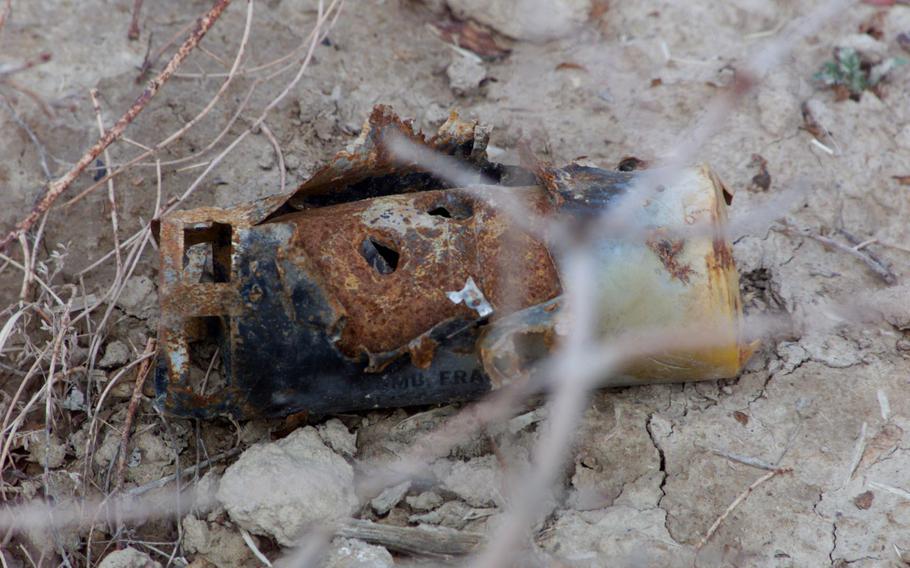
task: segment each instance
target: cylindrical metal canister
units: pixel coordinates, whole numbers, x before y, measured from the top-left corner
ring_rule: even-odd
[[[484,154],[486,130],[453,118],[428,142],[389,112],[378,107],[357,142],[290,195],[278,196],[232,209],[204,208],[170,214],[160,221],[160,351],[156,381],[160,407],[180,415],[207,417],[225,414],[240,418],[307,412],[316,415],[376,408],[440,403],[471,399],[522,377],[560,341],[562,292],[558,264],[545,232],[529,231],[522,220],[491,202],[511,202],[529,214],[567,226],[596,224],[598,214],[611,210],[642,174],[571,165],[564,168],[518,168],[489,163]],[[596,240],[592,250],[596,271],[598,333],[605,341],[630,329],[682,326],[708,321],[720,322],[722,340],[694,349],[667,349],[633,360],[611,384],[734,377],[750,352],[740,337],[741,311],[736,270],[724,231],[727,191],[707,167],[686,168],[632,211],[637,230]],[[385,139],[392,134],[408,137],[436,152],[456,157],[494,183],[479,192],[451,186],[415,164],[401,164],[389,156]]]

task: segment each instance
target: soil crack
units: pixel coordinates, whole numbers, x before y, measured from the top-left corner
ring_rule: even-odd
[[[645,427],[652,444],[658,453],[659,461],[659,470],[662,476],[660,481],[659,488],[661,495],[657,500],[656,507],[664,511],[664,525],[668,535],[676,542],[679,542],[674,536],[670,529],[669,522],[669,511],[663,505],[664,498],[667,496],[666,487],[668,477],[666,455],[658,440],[658,436],[653,429],[655,414],[651,413],[648,417]],[[672,434],[672,427],[670,432]]]

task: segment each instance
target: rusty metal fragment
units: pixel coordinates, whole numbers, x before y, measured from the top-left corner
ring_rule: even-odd
[[[557,344],[555,325],[561,290],[558,271],[546,244],[473,192],[450,186],[416,164],[394,159],[387,147],[390,136],[399,136],[460,161],[539,216],[586,216],[609,207],[638,174],[581,167],[527,169],[488,162],[485,151],[488,130],[453,114],[434,137],[426,139],[385,107],[376,107],[357,140],[293,192],[231,209],[204,208],[173,213],[160,221],[160,352],[156,380],[159,405],[174,414],[204,418],[222,415],[245,418],[306,412],[312,415],[473,399],[527,372],[526,367]],[[725,317],[738,326],[739,294],[729,246],[720,234],[685,240],[660,233],[660,226],[691,218],[723,224],[725,189],[708,169],[686,171],[680,187],[669,188],[641,212],[656,229],[646,242],[606,243],[602,252],[604,334],[635,322],[652,323],[662,316],[659,310],[629,310],[631,286],[644,298],[653,293],[662,302],[690,302],[691,310],[678,310],[685,318],[722,304]],[[671,358],[643,368],[642,377],[653,371],[658,380],[711,378],[736,375],[745,355],[738,342],[738,330],[730,328],[737,355],[696,354],[683,361]]]

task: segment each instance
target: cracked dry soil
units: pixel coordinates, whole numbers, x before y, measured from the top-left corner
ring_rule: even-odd
[[[814,327],[784,341],[763,344],[740,378],[726,381],[631,388],[593,394],[552,512],[537,529],[538,545],[572,566],[902,566],[910,549],[910,311],[907,252],[873,242],[867,247],[891,263],[899,283],[889,287],[854,257],[766,226],[737,239],[734,247],[748,313],[792,313],[808,321],[829,322],[827,303],[857,308],[859,321]],[[516,143],[526,137],[536,153],[560,164],[578,157],[610,168],[629,155],[651,161],[667,148],[731,78],[730,72],[786,22],[819,2],[760,1],[614,2],[564,37],[542,43],[501,39],[512,51],[502,60],[482,63],[482,83],[457,84],[446,69],[461,56],[429,29],[443,2],[390,1],[348,4],[300,85],[267,120],[284,152],[289,186],[298,183],[354,136],[373,104],[384,103],[431,131],[453,107],[494,127],[491,141],[500,161],[517,163]],[[784,212],[790,225],[825,232],[848,231],[863,241],[909,243],[910,194],[894,177],[910,173],[910,72],[898,67],[881,94],[840,101],[810,80],[836,46],[857,41],[858,28],[881,8],[856,3],[796,47],[743,102],[699,154],[736,193],[731,213],[742,220],[786,191],[801,191]],[[97,136],[88,88],[98,87],[108,123],[137,95],[136,76],[150,38],[156,47],[205,9],[206,1],[145,3],[140,42],[125,39],[132,0],[32,1],[18,1],[1,43],[0,64],[51,51],[51,61],[17,77],[51,106],[51,118],[26,97],[15,97],[15,106],[47,147],[58,176]],[[259,133],[246,139],[188,204],[224,206],[277,192],[280,175],[268,138]],[[222,70],[216,59],[198,51],[128,131],[129,138],[147,143],[180,126],[208,101],[220,83],[199,74]],[[113,247],[103,189],[65,210],[57,206],[46,222],[47,246],[67,245],[64,279],[70,278]],[[0,226],[9,227],[31,206],[42,183],[35,147],[7,114],[0,112]],[[315,1],[268,0],[257,3],[249,54],[253,62],[269,61],[295,48],[313,17]],[[425,426],[400,410],[341,418],[358,436],[355,461],[390,453]],[[286,427],[278,421],[233,426],[175,422],[177,449],[186,456],[224,451],[236,438],[246,446]],[[122,237],[140,228],[154,204],[154,168],[142,167],[117,182]],[[241,76],[207,119],[161,157],[175,159],[205,146],[234,112],[253,80]],[[150,434],[141,447],[142,462],[128,472],[127,483],[139,485],[173,470],[172,457]],[[242,2],[236,2],[203,43],[223,60],[232,57],[243,25]],[[155,331],[156,313],[121,313],[108,338],[139,349]],[[883,7],[882,36],[869,48],[899,56],[898,34],[910,30],[910,6]],[[760,485],[734,510],[700,551],[694,546],[729,505],[765,471],[735,457],[794,470]],[[512,449],[499,450],[502,484],[520,470],[537,435],[533,425],[504,442]],[[432,466],[442,479],[457,461],[482,458],[495,449],[481,436]],[[815,144],[801,112],[807,102],[833,142],[833,154]],[[380,521],[407,525],[414,498],[428,488],[416,487]],[[164,189],[170,196],[186,187],[199,170],[164,169]],[[69,439],[59,472],[82,472],[77,443]],[[754,153],[765,158],[772,183],[766,192],[755,186]],[[1,273],[4,306],[16,299],[19,275]],[[138,424],[173,445],[144,404]],[[250,109],[262,108],[280,85],[264,85],[253,92]],[[156,280],[156,256],[149,250],[136,275]],[[134,534],[173,537],[174,526],[157,522]],[[111,273],[102,268],[87,275],[87,290],[102,288]],[[110,149],[114,163],[127,160],[135,149],[121,142]],[[469,522],[471,530],[484,531],[489,516]],[[253,562],[241,545],[232,561]],[[108,417],[113,426],[124,419],[119,409]],[[73,189],[71,196],[91,183],[87,175]],[[0,388],[9,392],[15,382],[5,377]]]

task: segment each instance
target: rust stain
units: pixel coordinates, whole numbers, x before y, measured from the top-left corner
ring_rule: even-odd
[[[437,347],[439,343],[426,335],[422,335],[416,339],[411,341],[408,346],[408,350],[411,360],[415,366],[422,369],[426,369],[430,367]]]
[[[556,269],[544,244],[523,233],[505,243],[502,238],[510,229],[509,216],[484,202],[459,193],[458,198],[468,202],[473,215],[466,219],[456,219],[430,213],[438,203],[453,199],[452,190],[437,190],[364,200],[294,213],[276,220],[294,227],[291,246],[310,259],[316,273],[322,275],[325,293],[344,307],[348,319],[337,346],[347,355],[355,356],[361,349],[373,354],[394,351],[445,319],[475,317],[469,307],[453,304],[445,295],[446,290],[459,290],[471,276],[493,305],[502,305],[510,294],[520,293],[514,305],[519,309],[550,299],[560,292]],[[398,255],[394,266],[382,271],[364,257],[362,243],[371,240],[383,247],[388,255]],[[510,290],[501,273],[505,266],[523,276],[520,286]],[[522,192],[528,197],[539,199],[540,190],[525,188]]]
[[[716,236],[712,241],[713,249],[713,255],[709,262],[709,266],[724,271],[731,269],[735,270],[735,264],[732,249],[724,238],[720,236]]]
[[[685,241],[678,239],[673,240],[659,235],[654,235],[646,241],[647,245],[656,255],[670,275],[685,284],[690,283],[690,276],[694,271],[691,266],[680,262],[678,257],[682,252],[685,246]]]

